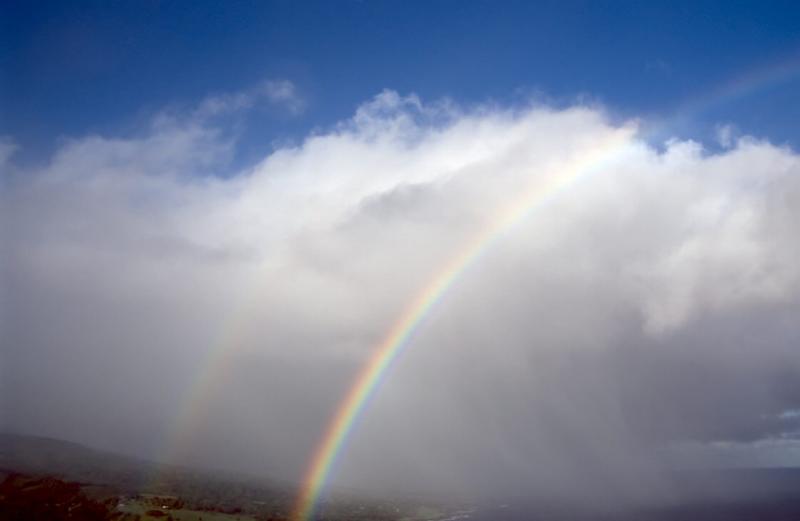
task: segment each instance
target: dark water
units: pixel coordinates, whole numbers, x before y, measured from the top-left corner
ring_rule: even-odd
[[[800,501],[793,500],[771,502],[765,501],[750,502],[700,503],[696,504],[632,509],[582,509],[565,506],[528,506],[486,507],[454,516],[450,520],[456,521],[681,521],[800,521]]]
[[[502,501],[454,514],[450,521],[723,521],[800,521],[800,469],[794,468],[778,469],[747,469],[693,472],[679,472],[674,475],[673,492],[671,502],[658,505],[621,507],[607,502],[601,507],[589,507],[567,501],[525,500]]]

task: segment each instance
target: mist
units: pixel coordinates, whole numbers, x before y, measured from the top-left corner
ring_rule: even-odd
[[[429,101],[387,90],[364,102],[349,119],[311,133],[295,144],[272,144],[251,166],[235,166],[236,135],[218,115],[252,110],[255,91],[208,99],[192,110],[160,112],[141,130],[125,136],[90,135],[64,138],[52,156],[31,167],[14,163],[12,135],[0,148],[2,224],[2,430],[57,437],[145,458],[300,480],[334,410],[370,354],[408,305],[466,244],[529,188],[612,136],[624,136],[624,144],[500,235],[435,307],[374,396],[341,456],[331,484],[364,490],[490,496],[519,494],[648,496],[662,491],[666,469],[694,465],[800,464],[800,321],[800,156],[792,149],[744,134],[713,148],[680,137],[652,144],[633,121],[619,121],[598,105],[554,107],[534,102],[516,106]],[[274,82],[266,94],[301,108],[288,83]]]

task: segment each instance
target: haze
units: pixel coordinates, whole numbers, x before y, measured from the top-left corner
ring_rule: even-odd
[[[475,497],[529,494],[639,498],[668,492],[663,476],[669,468],[800,465],[800,261],[800,157],[789,140],[719,118],[702,137],[671,125],[670,110],[656,116],[648,109],[569,94],[562,98],[528,92],[517,96],[422,94],[428,88],[388,81],[331,116],[315,122],[315,98],[290,75],[265,74],[234,85],[211,84],[204,94],[172,102],[142,101],[135,125],[62,128],[46,147],[17,137],[9,127],[0,147],[2,230],[2,430],[65,439],[144,458],[300,481],[329,421],[368,357],[408,307],[481,231],[496,222],[525,190],[544,184],[612,138],[616,144],[549,197],[532,199],[524,216],[496,236],[436,305],[377,390],[339,458],[330,486],[391,493],[430,493]],[[271,120],[270,139],[257,140],[245,129],[252,116]]]

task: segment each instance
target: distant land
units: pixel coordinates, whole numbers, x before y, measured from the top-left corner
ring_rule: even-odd
[[[268,520],[280,521],[288,519],[297,490],[296,486],[283,482],[225,472],[154,463],[94,449],[79,444],[55,439],[0,433],[0,520],[31,520],[79,519],[231,521]],[[383,500],[351,493],[339,493],[322,505],[320,511],[321,518],[332,520],[416,521],[447,518],[454,509],[407,500]]]
[[[279,521],[288,520],[297,487],[288,483],[225,472],[154,463],[55,439],[0,433],[0,519],[26,521],[79,519],[94,520]],[[421,521],[425,520],[530,521],[788,521],[800,519],[800,468],[690,471],[676,472],[673,477],[679,500],[657,505],[621,507],[617,505],[576,505],[568,501],[543,498],[511,498],[471,505],[416,500],[412,498],[390,499],[339,492],[321,506],[318,519],[330,521]]]

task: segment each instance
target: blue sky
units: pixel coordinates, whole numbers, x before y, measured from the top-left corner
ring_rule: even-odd
[[[508,103],[539,96],[554,103],[570,103],[581,97],[602,103],[621,115],[659,119],[688,101],[736,78],[797,56],[800,51],[800,6],[791,2],[635,2],[344,2],[7,2],[3,8],[0,56],[0,132],[21,145],[16,161],[37,162],[51,153],[59,139],[96,133],[109,136],[133,134],[158,110],[195,104],[207,95],[239,91],[271,77],[292,81],[307,107],[299,116],[275,110],[249,113],[243,127],[239,158],[258,157],[272,140],[303,137],[310,129],[324,127],[351,115],[356,106],[385,88],[418,95],[427,100],[449,97],[461,103],[495,100]],[[693,117],[674,132],[708,141],[715,124],[731,124],[773,141],[798,146],[800,138],[794,123],[800,116],[800,79],[795,75]]]

